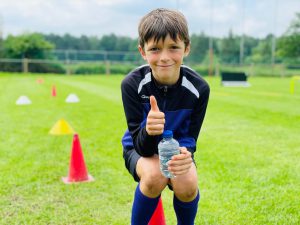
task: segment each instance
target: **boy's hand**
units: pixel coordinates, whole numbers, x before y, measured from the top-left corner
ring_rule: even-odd
[[[165,116],[163,112],[160,111],[156,100],[154,96],[150,96],[150,102],[151,108],[149,112],[147,117],[146,130],[149,135],[159,135],[163,133],[164,129],[165,120]]]
[[[180,149],[180,154],[173,156],[171,160],[168,163],[168,170],[175,176],[184,174],[188,172],[192,165],[193,161],[191,155],[191,154],[187,149],[186,147],[179,147]]]

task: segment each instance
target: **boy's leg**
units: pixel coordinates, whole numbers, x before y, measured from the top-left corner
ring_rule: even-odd
[[[151,157],[141,157],[138,161],[136,167],[136,172],[138,176],[140,179],[140,189],[142,193],[151,198],[158,197],[167,185],[169,181],[169,179],[163,176],[160,170],[159,159],[158,155],[155,155]]]
[[[145,158],[140,156],[133,166],[127,165],[127,168],[134,168],[134,175],[131,170],[131,172],[136,181],[140,180],[140,181],[136,189],[133,204],[132,211],[131,224],[134,225],[147,225],[150,220],[157,205],[159,200],[160,194],[167,184],[168,180],[161,175],[159,168],[159,160],[157,155]],[[128,158],[138,158],[133,155]],[[131,154],[138,154],[135,151]]]
[[[197,213],[199,198],[200,200],[200,194],[198,188],[198,182],[196,168],[194,164],[193,164],[188,173],[183,175],[180,175],[171,180],[172,187],[174,192],[174,196],[173,203],[175,212],[177,217],[178,225],[193,225]]]
[[[154,198],[150,198],[144,195],[140,190],[140,184],[138,184],[138,185],[135,192],[133,204],[132,209],[131,221],[131,225],[147,225],[149,222],[157,206],[160,196]]]

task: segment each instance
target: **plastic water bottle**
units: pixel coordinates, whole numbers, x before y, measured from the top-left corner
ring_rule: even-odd
[[[160,169],[162,173],[165,177],[172,178],[175,176],[168,170],[168,164],[167,166],[168,161],[172,158],[173,155],[176,155],[180,153],[179,146],[179,144],[177,140],[173,139],[173,132],[170,130],[165,130],[163,133],[163,139],[159,142],[158,147],[159,156],[160,162]]]

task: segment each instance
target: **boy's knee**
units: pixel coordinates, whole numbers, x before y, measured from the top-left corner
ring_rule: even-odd
[[[198,185],[197,178],[196,180],[193,176],[189,176],[191,177],[186,178],[182,181],[174,182],[172,184],[174,193],[178,199],[184,202],[188,202],[191,201],[197,196],[198,192]]]
[[[161,171],[148,171],[150,172],[146,174],[142,177],[141,178],[140,183],[142,187],[147,193],[144,194],[148,194],[152,196],[158,196],[163,190],[166,186],[168,182],[168,179],[163,176],[160,172]]]
[[[198,189],[188,189],[183,192],[175,192],[176,197],[180,200],[184,202],[189,202],[195,199],[198,193]]]

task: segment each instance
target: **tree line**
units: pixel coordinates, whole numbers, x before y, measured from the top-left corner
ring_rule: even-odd
[[[300,65],[300,13],[297,13],[295,18],[282,36],[275,38],[271,33],[263,38],[257,38],[245,35],[235,35],[231,30],[226,37],[215,37],[211,38],[204,33],[196,34],[191,34],[191,44],[192,46],[190,54],[186,60],[192,63],[207,63],[209,60],[209,44],[211,41],[212,50],[214,57],[214,62],[226,64],[241,64],[262,63],[266,64],[275,63],[283,63],[293,65]],[[119,56],[115,55],[120,61],[124,60],[141,60],[137,50],[138,40],[134,38],[112,34],[105,35],[101,37],[84,35],[77,37],[67,34],[63,35],[35,33],[25,33],[20,35],[9,35],[4,39],[0,41],[0,58],[6,58],[19,59],[23,58],[36,59],[55,59],[59,58],[57,55],[53,54],[54,50],[100,51],[109,52],[120,52]],[[130,58],[127,53],[131,53]]]

